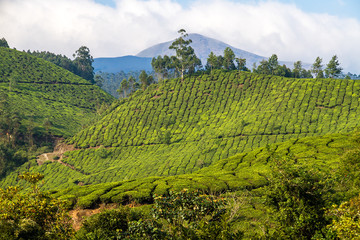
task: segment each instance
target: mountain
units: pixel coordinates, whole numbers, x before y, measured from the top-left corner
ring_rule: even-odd
[[[150,57],[125,56],[121,57],[109,58],[95,58],[93,63],[94,71],[97,72],[101,71],[103,72],[116,73],[122,71],[126,72],[135,71],[139,71],[143,70],[148,71],[152,71],[151,62],[152,58]]]
[[[95,72],[101,71],[114,73],[122,71],[126,72],[142,70],[150,71],[152,70],[151,63],[151,59],[160,55],[175,55],[175,51],[168,48],[174,40],[158,44],[143,50],[134,56],[128,56],[113,58],[94,58],[94,64]],[[196,54],[201,60],[203,65],[206,64],[208,56],[211,51],[218,55],[223,55],[223,50],[227,47],[231,48],[237,57],[246,58],[248,68],[252,69],[254,63],[258,63],[262,60],[268,58],[261,56],[234,47],[230,45],[212,38],[209,38],[199,34],[193,33],[188,35],[192,41],[191,45],[194,49]],[[285,61],[279,61],[279,64],[285,64],[292,69],[293,66],[293,62]],[[310,64],[303,63],[303,68],[310,69]]]
[[[237,57],[246,58],[248,67],[251,68],[253,63],[257,63],[266,58],[237,48],[225,43],[212,38],[209,38],[199,34],[191,33],[193,34],[189,34],[188,38],[192,40],[191,45],[195,51],[195,53],[201,60],[203,65],[205,65],[207,61],[208,56],[211,51],[218,55],[223,55],[224,48],[228,47],[232,49]],[[141,57],[156,57],[159,55],[175,55],[175,51],[168,48],[174,40],[158,44],[139,52],[136,56]]]
[[[54,135],[61,136],[70,136],[77,132],[84,124],[90,121],[96,116],[97,107],[103,103],[110,104],[114,98],[96,86],[91,84],[84,79],[68,71],[49,62],[26,53],[13,50],[8,48],[0,47],[0,102],[4,100],[11,110],[19,115],[21,123],[26,127],[40,130],[44,130],[44,121],[48,120],[51,124],[49,131]]]
[[[34,165],[29,170],[53,174],[45,178],[44,189],[59,188],[124,180],[132,180],[152,176],[168,176],[192,173],[228,157],[266,145],[309,136],[318,136],[331,133],[349,133],[359,126],[359,112],[360,82],[352,80],[317,79],[294,79],[235,71],[227,72],[216,70],[211,76],[207,74],[188,76],[182,81],[178,79],[166,80],[160,84],[151,85],[145,92],[139,90],[128,98],[120,100],[113,104],[104,117],[90,127],[84,129],[66,142],[74,149],[61,156],[63,164],[56,162],[49,162],[40,166]],[[16,181],[16,175],[11,175],[0,184],[10,184]]]

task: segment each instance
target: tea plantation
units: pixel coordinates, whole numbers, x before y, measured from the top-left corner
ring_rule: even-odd
[[[106,93],[98,87],[64,69],[42,59],[34,57],[29,54],[6,48],[0,47],[0,101],[6,101],[12,111],[19,114],[22,124],[30,126],[35,129],[36,127],[44,129],[44,120],[47,119],[51,125],[49,130],[52,135],[68,137],[74,135],[84,125],[95,117],[97,108],[102,104],[109,104],[113,101],[113,97]]]
[[[293,79],[235,71],[225,72],[219,70],[210,75],[206,74],[188,77],[183,80],[177,79],[168,80],[152,86],[145,91],[136,91],[130,98],[116,102],[101,120],[67,140],[67,144],[72,144],[78,149],[66,153],[63,161],[67,166],[52,161],[38,167],[34,160],[21,168],[45,173],[44,189],[59,189],[77,185],[107,183],[128,180],[131,184],[136,179],[155,176],[152,181],[157,182],[159,176],[170,176],[192,173],[209,166],[218,166],[220,160],[270,144],[289,141],[287,144],[307,136],[319,136],[331,133],[350,133],[358,126],[360,87],[360,82],[351,80],[315,79]],[[17,175],[13,174],[2,181],[1,185],[15,184]],[[231,183],[218,181],[222,189],[230,188]],[[144,186],[150,197],[154,185]],[[245,175],[254,178],[253,173],[244,171]],[[214,173],[219,180],[223,174],[217,174],[217,169]],[[235,184],[245,183],[235,178]],[[311,151],[304,147],[304,151]],[[230,180],[232,175],[227,174]],[[185,182],[182,186],[189,185]],[[250,158],[251,154],[244,159]]]
[[[309,137],[298,139],[289,140],[282,143],[276,143],[250,151],[245,152],[217,162],[192,174],[184,174],[175,176],[159,177],[150,177],[139,179],[85,186],[78,186],[61,190],[53,191],[54,196],[69,200],[70,205],[85,208],[93,207],[101,203],[116,203],[125,204],[134,201],[138,203],[151,203],[153,200],[153,194],[162,195],[168,193],[169,190],[180,190],[184,188],[191,189],[199,189],[209,193],[223,193],[229,191],[250,190],[248,191],[259,189],[267,184],[267,177],[273,157],[282,158],[288,157],[296,161],[296,164],[309,166],[315,169],[321,169],[334,174],[338,169],[340,158],[348,151],[360,147],[360,139],[358,133],[353,133],[349,134],[330,134],[319,137]]]

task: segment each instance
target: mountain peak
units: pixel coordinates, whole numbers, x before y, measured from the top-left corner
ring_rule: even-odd
[[[237,57],[246,58],[247,60],[247,64],[250,68],[254,62],[258,62],[266,58],[234,47],[221,41],[211,38],[195,33],[190,33],[189,37],[192,41],[191,45],[194,49],[196,55],[202,60],[202,64],[206,64],[207,58],[211,51],[217,55],[223,55],[224,48],[228,47],[232,49]],[[175,51],[168,48],[174,40],[166,42],[160,43],[146,49],[138,53],[136,56],[141,57],[156,57],[160,55],[162,56],[167,55],[172,56],[170,55],[175,55]]]

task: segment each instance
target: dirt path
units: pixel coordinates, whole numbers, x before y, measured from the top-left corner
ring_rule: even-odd
[[[39,166],[43,164],[47,161],[58,162],[63,165],[71,168],[75,171],[74,167],[66,163],[62,162],[64,152],[71,151],[75,150],[75,147],[72,145],[68,145],[64,143],[59,140],[57,142],[53,152],[47,153],[42,154],[37,157],[37,162]]]

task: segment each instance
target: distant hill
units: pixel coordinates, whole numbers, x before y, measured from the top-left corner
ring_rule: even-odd
[[[70,136],[77,132],[83,124],[88,122],[95,117],[97,108],[103,103],[110,104],[114,98],[96,86],[91,84],[84,79],[74,74],[43,59],[32,56],[32,55],[7,48],[0,47],[0,96],[7,96],[6,100],[10,106],[12,110],[20,114],[21,121],[25,126],[30,125],[34,128],[38,128],[43,129],[44,120],[47,119],[51,122],[50,132],[54,135],[61,136]]]
[[[68,167],[55,162],[33,167],[32,171],[57,172],[56,181],[46,179],[44,188],[59,188],[73,186],[77,184],[91,184],[141,178],[151,176],[167,176],[191,173],[208,166],[222,159],[269,144],[310,136],[316,136],[332,133],[349,133],[359,126],[359,112],[360,82],[352,80],[312,79],[294,79],[235,71],[227,72],[217,70],[211,75],[188,76],[182,81],[178,79],[167,80],[158,85],[152,85],[144,92],[139,90],[130,97],[116,102],[109,111],[107,115],[95,124],[83,130],[67,141],[77,149],[67,152],[63,161]],[[11,183],[10,177],[6,182]]]
[[[151,59],[160,55],[175,55],[175,51],[168,48],[174,40],[170,41],[158,44],[143,50],[134,56],[127,56],[112,58],[94,58],[94,64],[95,72],[101,71],[114,73],[122,71],[127,72],[141,70],[152,71],[151,63]],[[247,68],[252,69],[253,63],[258,63],[262,60],[268,58],[240,49],[236,48],[230,45],[215,39],[198,34],[194,33],[189,35],[189,38],[193,40],[191,45],[194,49],[196,54],[201,60],[203,65],[205,65],[209,54],[212,50],[217,55],[223,55],[223,52],[226,47],[230,47],[234,52],[236,57],[245,58],[247,59]],[[285,64],[292,69],[293,66],[293,62],[285,61],[279,61],[279,64]],[[303,68],[310,69],[310,64],[303,63]]]
[[[247,66],[251,69],[253,62],[257,63],[266,58],[234,47],[230,45],[212,38],[209,38],[202,35],[193,33],[194,34],[189,34],[189,37],[192,41],[191,45],[194,49],[196,54],[201,60],[203,65],[205,65],[207,61],[208,56],[212,50],[216,55],[223,55],[224,48],[228,47],[232,49],[237,57],[246,58],[247,60]],[[168,48],[174,40],[158,44],[139,52],[136,56],[141,57],[155,57],[159,55],[175,55],[175,51]]]
[[[125,56],[121,57],[109,58],[95,58],[93,63],[94,71],[97,72],[101,71],[104,72],[115,73],[123,71],[126,72],[135,71],[139,71],[143,70],[148,71],[152,71],[151,62],[152,58],[150,57]]]

